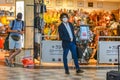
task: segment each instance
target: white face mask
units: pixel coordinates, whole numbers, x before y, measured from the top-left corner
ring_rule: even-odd
[[[63,20],[62,18],[63,22],[67,22],[68,20],[68,18],[63,18]]]

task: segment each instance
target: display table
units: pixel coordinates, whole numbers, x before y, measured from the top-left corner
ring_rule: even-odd
[[[41,61],[44,62],[50,62],[48,63],[57,62],[63,62],[63,55],[62,42],[60,41],[54,41],[48,40],[46,41],[42,41],[42,57]],[[66,58],[68,58],[68,62],[72,60],[71,53],[67,55],[69,56]]]
[[[100,36],[99,39],[100,41],[98,43],[98,63],[118,63],[118,45],[120,45],[120,37],[118,36]],[[101,40],[102,38],[102,42]]]

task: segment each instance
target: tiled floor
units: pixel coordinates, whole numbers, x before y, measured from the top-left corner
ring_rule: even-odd
[[[56,65],[58,64],[53,64],[50,66],[47,65],[51,65],[49,64],[41,64],[45,66],[43,66],[36,69],[31,69],[20,67],[22,66],[16,67],[9,67],[5,66],[3,60],[4,62],[4,55],[1,59],[0,57],[0,80],[106,80],[106,72],[110,71],[111,70],[117,70],[117,66],[116,65],[112,65],[108,66],[107,64],[108,67],[105,66],[107,65],[99,65],[98,64],[96,69],[95,67],[96,65],[92,66],[94,65],[80,65],[84,71],[85,72],[78,75],[76,75],[75,71],[72,66],[70,69],[70,75],[65,75],[64,72],[63,66],[62,64]],[[49,67],[44,67],[47,66],[48,66]]]
[[[0,65],[0,80],[106,80],[106,72],[112,70],[118,70],[114,68],[115,69],[83,69],[84,71],[85,72],[78,75],[77,76],[74,69],[70,69],[70,75],[65,75],[64,73],[64,69],[31,69],[19,67],[9,67],[2,65]]]

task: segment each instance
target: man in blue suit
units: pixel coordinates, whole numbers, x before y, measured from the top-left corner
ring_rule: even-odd
[[[80,68],[78,62],[78,60],[76,50],[76,39],[74,33],[74,28],[72,24],[68,21],[69,18],[67,14],[66,13],[62,13],[60,16],[60,20],[62,21],[58,28],[59,36],[62,41],[63,53],[63,61],[65,70],[65,74],[70,74],[69,71],[67,59],[67,57],[69,50],[70,50],[72,54],[72,58],[74,59],[74,63],[76,68],[76,73],[82,73],[83,72]]]

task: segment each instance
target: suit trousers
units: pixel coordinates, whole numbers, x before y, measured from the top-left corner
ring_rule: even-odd
[[[69,71],[68,64],[67,57],[69,50],[70,50],[72,54],[72,58],[74,59],[74,62],[76,69],[79,69],[78,59],[76,50],[76,46],[74,42],[71,42],[67,44],[70,45],[66,48],[63,48],[63,60],[65,71]]]

